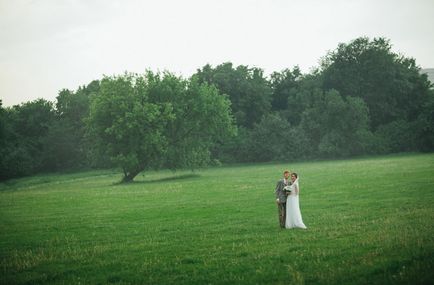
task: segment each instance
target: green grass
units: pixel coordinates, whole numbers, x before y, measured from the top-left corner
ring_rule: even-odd
[[[31,177],[0,184],[0,256],[1,284],[348,284],[432,284],[434,280],[434,154],[412,154],[406,155],[334,161],[246,165],[214,168],[194,172],[150,172],[136,178],[136,182],[126,185],[115,184],[121,179],[120,173],[113,171],[97,171],[60,175],[47,175]],[[278,226],[277,209],[274,203],[274,186],[286,167],[300,173],[300,200],[303,219],[309,230],[280,230]]]

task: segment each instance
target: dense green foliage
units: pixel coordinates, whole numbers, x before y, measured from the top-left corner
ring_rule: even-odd
[[[434,279],[434,230],[432,226],[434,195],[434,154],[418,154],[346,160],[283,164],[262,164],[212,168],[195,173],[183,172],[173,173],[169,171],[147,172],[145,177],[139,176],[134,183],[118,184],[120,177],[119,171],[98,171],[59,175],[42,175],[0,183],[0,284],[287,284],[431,284]],[[286,167],[300,174],[300,205],[307,230],[279,230],[273,190],[277,181]]]
[[[15,106],[6,110],[1,107],[1,145],[0,156],[1,154],[0,175],[0,179],[27,175],[41,171],[49,167],[52,162],[47,154],[46,144],[45,142],[51,126],[55,121],[55,115],[53,109],[52,103],[42,99],[25,103],[20,106]]]
[[[10,108],[3,108],[0,103],[0,180],[42,172],[51,171],[76,169],[89,167],[92,163],[97,166],[105,166],[96,159],[88,159],[89,154],[85,139],[85,129],[84,118],[88,116],[89,102],[89,95],[99,90],[99,81],[94,81],[85,87],[81,87],[75,92],[64,90],[60,91],[55,105],[51,102],[41,99],[14,106]]]
[[[269,161],[287,159],[346,157],[364,154],[375,154],[411,151],[433,151],[434,142],[432,133],[434,122],[433,104],[434,92],[426,75],[421,73],[414,60],[395,53],[391,49],[391,44],[383,38],[375,39],[359,38],[347,44],[340,44],[336,50],[329,53],[322,61],[320,68],[304,76],[297,67],[272,73],[268,83],[263,80],[261,70],[244,66],[233,68],[229,62],[213,68],[207,65],[196,74],[201,80],[216,85],[222,94],[228,94],[234,104],[233,110],[240,129],[239,136],[224,142],[220,149],[216,151],[217,157],[225,161]],[[240,104],[240,102],[250,102],[250,99],[262,102],[260,106],[253,104]],[[246,110],[253,110],[248,117],[249,124],[244,121]],[[262,93],[261,101],[256,99],[258,93]],[[271,95],[266,87],[267,84],[271,88]],[[239,99],[241,93],[245,101]]]
[[[342,95],[362,98],[369,107],[372,126],[374,130],[380,126],[398,120],[412,121],[416,119],[421,109],[422,104],[427,100],[429,83],[425,75],[421,75],[413,59],[406,58],[391,51],[391,44],[383,38],[375,39],[371,41],[367,38],[359,38],[348,44],[340,44],[337,49],[329,54],[323,62],[322,66],[323,72],[323,85],[325,89],[337,89]]]
[[[213,68],[209,65],[204,66],[203,68],[198,70],[194,77],[198,78],[199,82],[203,82],[214,85],[219,89],[221,93],[229,96],[232,104],[232,110],[239,126],[247,127],[251,127],[254,123],[258,123],[260,119],[270,111],[271,107],[271,98],[272,90],[269,86],[267,79],[265,78],[261,69],[257,68],[251,68],[241,65],[233,69],[232,63],[225,63]]]
[[[101,82],[100,90],[92,99],[89,117],[87,118],[88,132],[92,145],[98,152],[111,158],[114,163],[122,168],[124,173],[123,181],[130,181],[143,170],[161,167],[177,168],[194,167],[205,165],[210,158],[209,151],[215,141],[221,141],[235,132],[230,111],[230,102],[224,97],[220,95],[215,87],[204,84],[198,84],[197,80],[183,80],[169,73],[160,76],[149,71],[143,76],[128,74],[121,76],[104,78]]]
[[[311,159],[418,151],[429,152],[434,150],[434,89],[414,60],[393,52],[389,41],[382,38],[359,38],[347,43],[343,43],[324,57],[318,69],[303,75],[298,67],[273,73],[267,78],[259,67],[235,66],[229,62],[215,66],[205,65],[188,79],[179,78],[167,72],[163,74],[125,75],[102,78],[74,91],[61,90],[55,104],[42,99],[7,108],[0,106],[0,180],[41,172],[121,165],[126,177],[132,177],[143,169],[166,167],[170,168],[191,167],[212,162],[246,162]],[[230,124],[232,115],[238,131],[234,137],[226,135],[235,133]]]

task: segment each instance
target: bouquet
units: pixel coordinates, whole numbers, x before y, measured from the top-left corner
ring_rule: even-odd
[[[290,193],[292,191],[292,187],[289,185],[288,185],[284,187],[283,190],[288,193]]]

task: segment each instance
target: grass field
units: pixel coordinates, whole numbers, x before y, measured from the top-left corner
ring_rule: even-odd
[[[35,176],[0,184],[0,228],[1,284],[434,284],[434,154],[411,154],[405,155],[333,161],[295,163],[259,164],[212,168],[195,172],[150,172],[136,178],[136,182],[126,185],[115,184],[121,179],[120,171],[94,171],[71,174]],[[300,174],[300,205],[307,230],[282,230],[278,227],[277,210],[274,200],[274,186],[286,167]]]

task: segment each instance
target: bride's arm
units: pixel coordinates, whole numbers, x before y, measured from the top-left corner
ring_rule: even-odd
[[[295,186],[294,189],[295,195],[298,195],[299,193],[299,188],[297,183],[296,185],[293,186]]]

